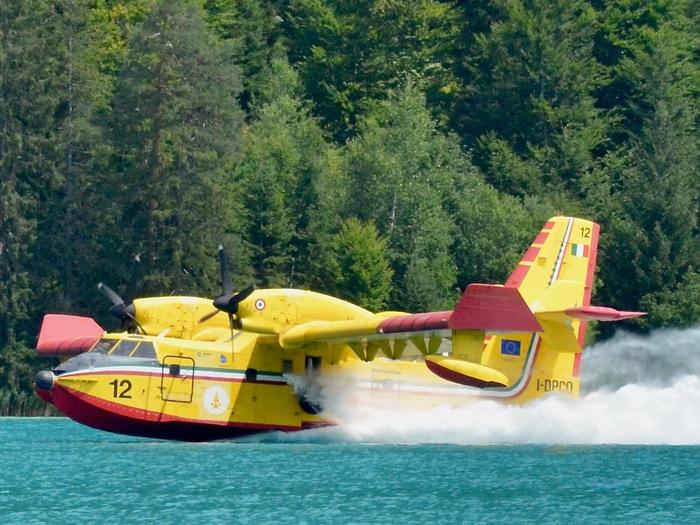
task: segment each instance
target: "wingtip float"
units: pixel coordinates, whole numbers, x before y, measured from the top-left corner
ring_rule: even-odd
[[[619,321],[644,314],[590,305],[599,233],[598,224],[572,217],[553,217],[543,227],[504,285],[470,284],[453,311],[417,313],[387,312],[374,313],[337,298],[304,290],[247,288],[235,294],[223,249],[219,250],[223,292],[213,303],[209,299],[190,297],[157,297],[137,299],[129,305],[103,284],[100,291],[113,303],[110,311],[122,321],[122,332],[106,333],[90,318],[52,314],[46,315],[39,334],[38,353],[70,357],[54,369],[37,373],[34,387],[39,396],[78,422],[107,431],[158,438],[189,440],[219,439],[272,430],[293,431],[330,424],[319,405],[290,378],[300,375],[307,386],[333,374],[347,374],[361,393],[356,399],[380,399],[406,406],[459,405],[479,397],[522,403],[555,391],[574,396],[578,395],[580,362],[587,321]]]

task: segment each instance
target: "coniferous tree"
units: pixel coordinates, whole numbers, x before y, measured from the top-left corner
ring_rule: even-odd
[[[257,282],[264,286],[306,286],[313,280],[311,269],[313,262],[311,246],[326,228],[319,219],[320,198],[319,187],[323,179],[334,176],[337,171],[334,148],[327,144],[318,125],[299,96],[302,89],[295,72],[285,61],[275,60],[271,65],[266,87],[261,91],[259,105],[254,107],[255,120],[246,128],[243,137],[243,149],[240,161],[233,173],[243,194],[247,215],[246,239],[251,247]]]
[[[265,89],[270,76],[270,64],[275,60],[287,58],[282,41],[281,18],[277,13],[273,2],[256,0],[206,0],[204,3],[208,24],[218,36],[229,43],[232,56],[241,67],[243,91],[239,98],[244,109],[249,110]]]
[[[332,236],[328,245],[324,247],[327,251],[321,279],[325,278],[325,291],[373,311],[379,311],[385,307],[390,297],[392,272],[388,258],[386,240],[380,237],[375,227],[371,224],[364,224],[355,218],[351,218],[343,224],[341,231]]]
[[[456,4],[432,0],[357,1],[329,0],[325,2],[314,0],[293,0],[283,14],[291,63],[299,66],[306,90],[315,103],[316,113],[337,139],[343,140],[353,135],[357,117],[366,110],[372,100],[384,99],[389,92],[403,84],[409,75],[423,79],[430,99],[436,103],[445,102],[457,85],[451,68],[455,59],[453,41],[459,30],[458,21],[462,13]]]
[[[58,56],[57,94],[58,100],[54,117],[55,135],[53,139],[55,175],[49,184],[43,185],[39,199],[43,204],[37,211],[38,225],[34,273],[43,311],[93,312],[98,295],[94,285],[104,278],[102,262],[106,254],[103,245],[104,224],[108,222],[110,205],[101,193],[100,187],[104,180],[105,164],[108,159],[104,155],[103,140],[97,123],[100,111],[104,112],[111,94],[109,76],[100,73],[89,23],[88,3],[83,0],[65,0],[57,14],[52,32],[56,39],[53,52]]]
[[[58,52],[60,39],[54,30],[61,23],[54,7],[38,1],[0,3],[0,348],[16,339],[22,322],[32,315],[31,302],[36,299],[30,288],[31,261],[36,235],[37,216],[44,187],[51,184],[56,174],[54,141],[57,127],[54,115],[60,107],[60,86],[63,79],[62,58]]]
[[[700,192],[700,144],[697,138],[696,124],[698,111],[692,97],[698,70],[689,59],[693,51],[690,43],[673,27],[665,23],[657,31],[644,33],[645,46],[637,48],[635,56],[624,59],[619,66],[635,88],[626,95],[632,101],[626,110],[636,110],[626,118],[625,132],[628,140],[616,153],[617,161],[607,183],[607,191],[612,197],[609,208],[601,214],[607,224],[608,240],[603,250],[601,268],[605,282],[604,295],[611,303],[631,308],[638,307],[650,309],[649,323],[657,324],[655,317],[657,310],[663,318],[685,319],[692,321],[692,308],[687,313],[687,318],[679,311],[673,312],[674,294],[697,292],[695,283],[700,257],[697,248],[699,238],[698,223]]]
[[[580,178],[594,167],[596,151],[604,141],[607,123],[595,106],[593,91],[601,81],[602,70],[592,54],[593,39],[596,29],[596,14],[587,2],[525,0],[505,3],[501,20],[492,24],[487,32],[476,36],[465,60],[467,66],[466,97],[457,124],[467,144],[476,146],[475,160],[485,171],[488,180],[501,191],[521,196],[566,190],[577,194]]]
[[[43,275],[37,272],[42,267],[37,242],[38,222],[52,219],[42,214],[51,188],[57,181],[57,164],[61,149],[57,146],[62,103],[65,99],[62,38],[65,34],[62,27],[61,3],[28,2],[0,2],[0,402],[0,412],[4,415],[21,415],[39,413],[41,404],[31,391],[33,376],[40,360],[29,347],[34,339],[35,319],[41,315]]]
[[[120,232],[114,234],[121,244],[117,267],[122,280],[129,278],[140,293],[193,292],[210,289],[216,275],[215,247],[225,233],[235,224],[236,194],[225,186],[224,171],[237,149],[241,114],[235,101],[240,89],[239,69],[230,62],[225,46],[207,31],[201,10],[196,2],[177,2],[157,1],[146,18],[135,30],[128,41],[129,48],[124,67],[119,77],[114,100],[112,139],[115,171],[110,189],[121,206]]]

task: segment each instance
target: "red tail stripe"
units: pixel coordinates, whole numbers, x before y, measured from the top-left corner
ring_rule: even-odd
[[[540,251],[540,247],[530,247],[525,253],[522,258],[520,262],[533,262],[536,258]]]
[[[547,239],[549,235],[549,232],[541,231],[537,236],[533,242],[533,244],[544,244]]]
[[[518,265],[508,278],[505,284],[505,286],[518,288],[521,284],[525,278],[531,266],[522,265]]]

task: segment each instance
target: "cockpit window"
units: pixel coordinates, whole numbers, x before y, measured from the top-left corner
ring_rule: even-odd
[[[127,356],[131,353],[138,343],[137,341],[121,340],[119,344],[110,352],[110,355]]]
[[[148,358],[157,358],[156,353],[152,342],[141,342],[137,348],[131,355],[131,357]]]
[[[112,339],[100,339],[90,351],[101,354],[105,354],[109,353],[110,349],[115,345],[116,341]]]

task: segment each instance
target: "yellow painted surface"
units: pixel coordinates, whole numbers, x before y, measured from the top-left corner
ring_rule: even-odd
[[[297,377],[320,374],[320,378],[343,376],[358,393],[357,403],[374,396],[410,406],[459,405],[479,397],[491,397],[507,401],[524,402],[554,391],[577,396],[580,382],[573,374],[578,345],[579,321],[567,319],[563,310],[582,305],[589,257],[572,254],[578,244],[590,247],[592,222],[558,216],[550,220],[551,226],[544,229],[548,239],[531,247],[538,251],[533,260],[520,263],[529,269],[518,289],[544,328],[544,333],[486,333],[478,331],[409,333],[386,335],[376,329],[383,318],[404,314],[397,312],[375,314],[342,300],[309,291],[281,289],[257,290],[241,302],[238,313],[243,329],[235,332],[232,340],[227,316],[220,312],[202,323],[198,320],[213,310],[210,300],[185,297],[149,298],[135,301],[137,319],[150,335],[109,334],[105,337],[153,342],[158,356],[149,370],[130,371],[127,365],[116,373],[93,370],[58,378],[58,382],[74,390],[162,418],[176,418],[224,424],[244,423],[294,428],[323,419],[302,410],[293,386],[282,377],[283,372]],[[480,378],[508,384],[505,388],[479,390],[452,383],[432,374],[425,365],[425,356]]]

